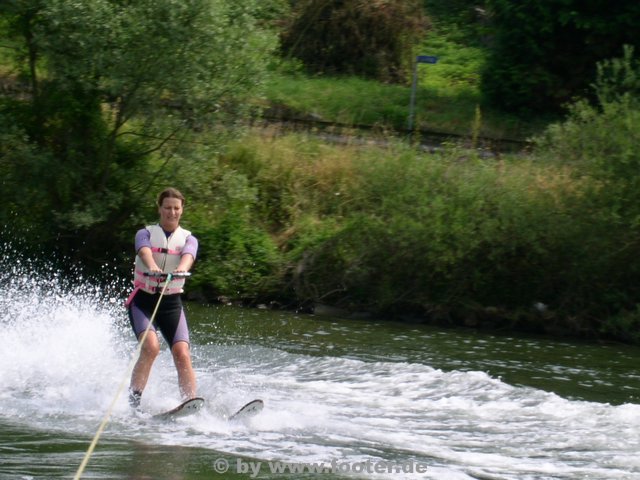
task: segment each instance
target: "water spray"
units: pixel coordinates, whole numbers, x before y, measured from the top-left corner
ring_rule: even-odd
[[[166,275],[166,280],[154,309],[148,325],[141,338],[129,364],[126,374],[121,382],[111,403],[104,416],[102,421],[97,430],[74,477],[74,480],[79,480],[98,442],[100,437],[106,426],[111,416],[116,403],[125,387],[126,384],[131,375],[136,362],[140,354],[143,345],[151,329],[165,291],[170,282],[173,277],[184,277],[189,276],[188,272],[170,274],[159,274],[149,273],[148,276],[165,277]]]

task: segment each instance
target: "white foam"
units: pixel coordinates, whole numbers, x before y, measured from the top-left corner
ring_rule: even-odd
[[[122,439],[200,447],[250,458],[299,462],[349,462],[418,460],[430,465],[427,474],[379,474],[374,478],[499,478],[503,479],[580,478],[640,479],[640,465],[637,460],[640,405],[615,405],[569,400],[533,388],[513,387],[480,371],[442,371],[423,364],[388,361],[371,361],[288,352],[269,345],[192,345],[200,392],[208,401],[202,414],[179,421],[185,428],[148,422],[148,418],[132,417],[124,399],[119,403],[108,430]],[[55,278],[44,285],[25,275],[15,276],[0,295],[4,354],[0,356],[0,414],[36,427],[91,435],[124,377],[135,347],[133,336],[126,323],[123,308],[86,284],[72,290],[59,284]],[[142,405],[150,413],[172,407],[179,400],[171,357],[165,346],[154,367]],[[256,396],[266,401],[263,413],[245,422],[226,423],[224,416]]]

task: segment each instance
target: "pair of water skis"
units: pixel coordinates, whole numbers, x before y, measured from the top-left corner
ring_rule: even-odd
[[[196,397],[186,401],[174,408],[168,411],[154,415],[152,418],[157,420],[165,421],[191,415],[197,412],[203,407],[205,400],[201,397]],[[241,408],[227,418],[230,421],[234,421],[243,420],[255,416],[263,409],[264,405],[263,401],[259,399],[255,399],[241,407]]]

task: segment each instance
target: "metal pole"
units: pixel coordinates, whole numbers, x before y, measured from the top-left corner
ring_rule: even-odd
[[[411,91],[409,111],[408,129],[411,131],[413,130],[414,115],[415,107],[415,102],[417,83],[417,67],[418,63],[417,60],[414,63],[412,84]]]

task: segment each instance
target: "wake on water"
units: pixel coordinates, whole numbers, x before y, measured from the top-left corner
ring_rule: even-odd
[[[210,400],[201,414],[181,420],[184,429],[133,419],[125,398],[118,401],[106,434],[133,441],[199,447],[245,458],[310,464],[340,462],[339,473],[350,473],[357,477],[459,479],[640,478],[640,406],[629,404],[619,406],[564,399],[554,394],[530,388],[515,387],[480,372],[441,371],[422,364],[307,355],[289,352],[276,346],[196,344],[192,346],[201,395]],[[0,417],[33,429],[92,436],[126,372],[136,346],[119,296],[81,281],[69,286],[53,271],[48,276],[36,275],[28,264],[17,264],[0,274],[3,287],[0,296],[3,353],[0,357]],[[171,356],[165,347],[158,360],[143,399],[143,408],[151,412],[169,409],[179,401]],[[428,465],[427,472],[413,473],[399,471],[362,474],[349,466],[386,461],[402,465],[410,461]],[[265,412],[247,422],[235,424],[224,421],[224,415],[256,396],[265,400]]]

